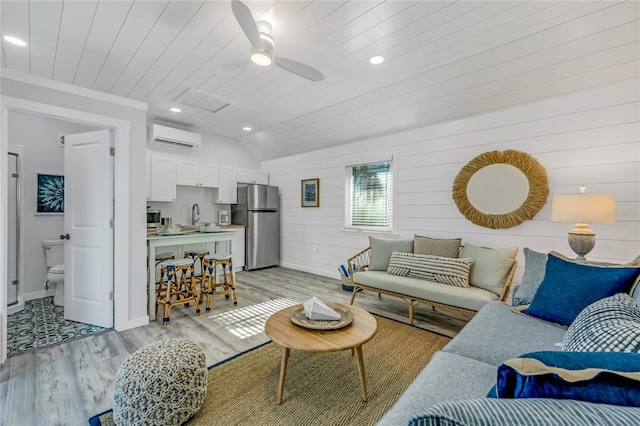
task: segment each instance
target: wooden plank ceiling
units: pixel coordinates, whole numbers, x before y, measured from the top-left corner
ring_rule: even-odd
[[[238,139],[262,160],[282,157],[498,109],[587,87],[590,74],[638,60],[638,2],[380,1],[246,1],[255,18],[270,21],[276,43],[275,55],[303,62],[324,72],[325,81],[312,82],[274,66],[264,68],[249,62],[250,45],[231,12],[230,1],[1,1],[1,34],[23,38],[29,45],[21,48],[2,40],[2,67],[146,102],[149,106],[149,121]],[[175,102],[189,87],[232,101],[230,106],[214,114]],[[368,62],[373,55],[385,56],[384,64],[374,66]],[[169,111],[172,106],[182,107],[181,114]]]

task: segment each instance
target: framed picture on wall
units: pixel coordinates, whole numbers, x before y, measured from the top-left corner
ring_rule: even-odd
[[[318,177],[313,179],[307,179],[301,181],[301,207],[319,207],[319,194],[320,190],[319,185],[319,181]]]
[[[62,175],[36,173],[36,214],[60,214],[64,213],[64,176]]]

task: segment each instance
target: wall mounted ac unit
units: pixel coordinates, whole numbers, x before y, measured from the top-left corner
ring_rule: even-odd
[[[199,147],[201,144],[201,135],[199,134],[182,130],[155,124],[149,125],[149,141],[151,142],[185,148],[191,149]]]

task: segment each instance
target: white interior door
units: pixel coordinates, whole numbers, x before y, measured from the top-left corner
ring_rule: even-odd
[[[65,286],[64,315],[66,319],[106,327],[113,327],[112,276],[112,236],[110,224],[112,208],[112,180],[110,151],[112,135],[110,129],[65,136],[65,233],[62,237],[66,238],[65,245]]]

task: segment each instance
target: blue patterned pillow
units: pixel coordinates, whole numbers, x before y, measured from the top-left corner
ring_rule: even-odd
[[[578,315],[565,334],[562,344],[562,351],[597,351],[630,352],[640,353],[640,307],[628,294],[620,293],[613,296],[602,299],[588,306]]]
[[[482,398],[440,403],[428,408],[421,414],[413,417],[409,422],[409,426],[479,426],[502,425],[535,426],[545,425],[580,426],[636,426],[638,422],[638,409],[634,408],[591,403],[578,401],[546,399],[486,399]]]
[[[498,367],[498,374],[496,388],[498,398],[540,398],[571,399],[597,403],[627,406],[640,407],[640,354],[615,352],[568,352],[546,351],[526,354],[518,358],[508,360]]]
[[[548,321],[566,326],[570,325],[581,311],[593,302],[617,293],[629,291],[640,272],[640,268],[636,266],[627,266],[623,265],[606,267],[585,265],[564,260],[551,251],[548,256],[544,278],[537,291],[530,305],[522,313]]]

